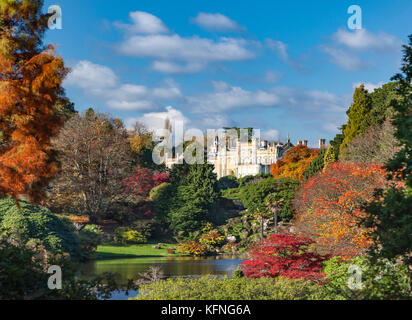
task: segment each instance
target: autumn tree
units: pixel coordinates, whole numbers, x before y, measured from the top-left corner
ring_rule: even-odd
[[[61,170],[57,178],[52,184],[51,195],[51,202],[53,206],[66,207],[71,207],[90,217],[90,221],[94,222],[109,210],[113,203],[125,197],[122,181],[131,175],[132,169],[132,160],[128,140],[127,132],[120,120],[111,118],[107,115],[97,114],[91,109],[81,115],[75,115],[65,125],[58,136],[53,142],[55,147],[58,151],[61,164]]]
[[[394,157],[394,156],[400,149],[398,142],[394,134],[395,132],[395,128],[389,119],[381,124],[369,127],[365,133],[355,138],[346,149],[344,154],[341,158],[342,161],[350,162],[383,164]]]
[[[170,181],[167,173],[159,173],[152,170],[148,168],[141,168],[136,170],[136,171],[132,176],[127,178],[122,181],[124,187],[124,191],[129,197],[136,198],[147,198],[150,192],[154,187],[158,186],[163,183],[169,183]]]
[[[317,157],[318,151],[314,149],[311,149],[303,145],[299,145],[294,147],[287,151],[283,158],[271,166],[271,174],[276,178],[289,178],[297,180],[302,180],[304,171],[308,169],[312,161]]]
[[[336,162],[326,167],[325,171],[310,178],[298,191],[294,200],[294,206],[296,213],[294,224],[297,230],[313,235],[319,249],[324,252],[345,257],[351,257],[366,251],[371,244],[370,229],[361,225],[362,220],[367,216],[365,210],[362,209],[364,204],[372,200],[375,188],[386,186],[385,172],[379,165],[357,164]]]
[[[260,244],[251,249],[249,253],[250,258],[242,262],[241,269],[247,278],[257,278],[268,277],[272,278],[283,277],[291,279],[301,279],[316,280],[321,279],[325,276],[322,273],[322,264],[328,257],[310,251],[310,247],[313,243],[312,239],[302,236],[282,233],[280,234],[272,234]]]
[[[61,86],[68,70],[64,65],[63,59],[56,56],[53,47],[43,45],[42,39],[47,26],[48,15],[41,14],[43,1],[37,0],[28,1],[10,0],[0,2],[0,197],[10,195],[16,199],[20,196],[28,196],[33,200],[39,200],[43,195],[43,189],[58,170],[58,165],[50,141],[57,133],[66,119],[62,110],[66,105],[70,105]]]
[[[153,162],[152,155],[153,150],[155,146],[155,142],[153,140],[153,132],[148,129],[144,124],[137,121],[129,132],[129,138],[130,148],[132,151],[134,165],[140,168],[149,168],[153,170],[161,171],[165,171],[165,167],[164,164],[158,165]]]
[[[360,85],[357,89],[356,87],[353,97],[353,102],[348,111],[347,110],[348,120],[346,127],[345,127],[343,132],[344,138],[340,147],[340,154],[344,153],[344,151],[354,138],[361,134],[365,132],[370,125],[370,113],[372,109],[372,100],[368,92],[364,87],[364,85]]]

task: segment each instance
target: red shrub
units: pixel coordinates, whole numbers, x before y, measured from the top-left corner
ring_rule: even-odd
[[[123,180],[123,184],[125,193],[134,194],[132,195],[139,196],[145,198],[149,195],[150,191],[155,187],[165,182],[170,182],[169,178],[167,173],[156,173],[152,170],[147,168],[141,168],[143,169],[138,169],[134,175],[128,178]]]
[[[243,262],[241,268],[247,278],[254,278],[269,277],[273,278],[281,276],[292,279],[297,279],[301,278],[305,279],[316,280],[323,278],[324,274],[321,273],[322,267],[322,262],[328,258],[328,256],[322,256],[313,252],[309,252],[308,247],[314,242],[306,237],[282,233],[283,234],[273,234],[256,247],[249,252],[251,259]]]

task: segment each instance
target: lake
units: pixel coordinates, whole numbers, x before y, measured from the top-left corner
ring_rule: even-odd
[[[225,276],[232,277],[234,271],[243,260],[236,256],[224,256],[204,257],[200,258],[188,257],[150,257],[122,259],[113,259],[90,261],[82,265],[80,270],[82,278],[89,278],[107,272],[115,274],[116,281],[121,285],[127,283],[127,279],[138,278],[139,273],[146,271],[152,266],[156,266],[161,267],[166,277],[200,277],[206,275]],[[126,296],[125,292],[115,292],[112,297],[112,300],[124,300],[137,295],[136,291]]]

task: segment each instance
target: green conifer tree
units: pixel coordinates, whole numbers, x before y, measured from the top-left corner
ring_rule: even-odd
[[[404,46],[404,52],[402,68],[402,73],[395,75],[391,80],[400,81],[396,91],[400,98],[393,101],[392,105],[396,112],[396,115],[392,123],[396,129],[395,135],[402,149],[386,165],[386,169],[390,172],[389,179],[403,182],[403,184],[394,184],[387,190],[378,190],[374,201],[366,207],[369,217],[366,223],[367,227],[373,228],[372,236],[374,243],[370,251],[370,255],[373,263],[379,265],[379,262],[384,262],[388,260],[395,262],[401,262],[409,267],[409,281],[412,282],[412,258],[411,254],[412,250],[412,88],[411,84],[412,76],[412,33],[409,37],[409,44]]]
[[[346,148],[354,138],[363,133],[364,133],[369,126],[369,114],[372,109],[372,100],[367,90],[366,90],[362,84],[360,87],[356,88],[353,97],[353,102],[351,106],[347,112],[348,117],[348,121],[346,126],[343,132],[344,136],[343,142],[340,146],[340,153],[343,153]]]

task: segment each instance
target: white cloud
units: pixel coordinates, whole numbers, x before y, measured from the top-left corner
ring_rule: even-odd
[[[385,82],[380,82],[376,84],[375,84],[368,82],[356,82],[358,83],[353,83],[352,87],[353,89],[357,88],[362,84],[363,84],[365,89],[369,92],[372,92],[377,88],[381,87],[384,83]]]
[[[92,63],[84,60],[77,63],[76,65],[69,74],[65,81],[65,84],[84,88],[106,88],[116,86],[118,79],[116,75],[110,68]]]
[[[236,21],[232,20],[226,16],[219,13],[208,13],[200,12],[198,16],[192,19],[193,22],[199,26],[207,30],[214,31],[239,31],[245,28],[239,25]]]
[[[151,34],[168,33],[169,31],[162,21],[157,17],[149,13],[140,11],[130,12],[129,15],[133,23],[131,25],[118,22],[115,23],[115,26],[121,29],[125,30],[130,33],[143,34]]]
[[[193,73],[198,72],[206,68],[208,64],[221,62],[234,61],[241,61],[250,59],[254,57],[253,52],[248,47],[256,46],[256,42],[226,37],[222,37],[216,40],[197,36],[187,37],[183,37],[177,34],[165,34],[167,29],[158,17],[150,15],[150,29],[144,31],[141,22],[143,12],[134,17],[134,22],[133,26],[117,23],[118,26],[127,31],[125,35],[125,39],[117,47],[118,52],[124,55],[141,58],[148,58],[153,60],[152,66],[154,70],[161,72],[174,74],[179,73]],[[147,19],[147,13],[143,16]]]
[[[272,106],[278,104],[278,97],[274,94],[260,90],[256,91],[251,91],[245,90],[240,87],[233,86],[221,81],[219,82],[213,82],[214,89],[213,93],[204,94],[196,96],[191,96],[187,97],[188,104],[192,107],[195,112],[208,112],[212,110],[221,111],[229,110],[234,108],[238,108],[252,106]]]
[[[280,135],[278,130],[272,129],[267,130],[261,131],[261,138],[264,139],[271,141],[275,141],[279,140]]]
[[[338,43],[346,46],[353,49],[360,50],[388,51],[396,51],[400,50],[401,46],[401,41],[394,36],[387,34],[383,32],[376,34],[370,32],[365,29],[361,29],[353,31],[348,31],[344,29],[340,29],[333,35],[333,39]]]
[[[282,72],[274,71],[266,71],[264,75],[263,80],[265,82],[277,82],[281,80],[284,74]]]
[[[280,59],[281,59],[285,62],[289,61],[289,55],[287,51],[287,45],[281,41],[270,39],[266,39],[265,41],[268,47],[277,53]]]
[[[205,63],[191,62],[183,65],[178,63],[166,61],[154,61],[153,64],[153,69],[160,72],[172,74],[176,74],[193,73],[200,71],[205,67]]]
[[[149,88],[143,85],[129,84],[122,84],[112,69],[105,66],[100,65],[87,61],[81,61],[74,66],[65,83],[65,85],[83,89],[85,94],[91,95],[100,99],[104,99],[108,106],[115,109],[124,110],[131,110],[140,111],[160,107],[160,102],[181,98],[182,94],[177,85],[171,80],[166,81],[165,85],[161,87]]]
[[[132,128],[136,121],[144,124],[149,130],[163,129],[167,118],[171,121],[172,125],[174,121],[181,121],[185,125],[189,123],[189,119],[185,117],[181,111],[176,109],[171,106],[167,106],[163,112],[156,112],[146,113],[142,116],[137,118],[129,118],[125,121],[127,128]]]
[[[191,108],[193,112],[200,114],[212,124],[215,118],[215,127],[219,125],[231,125],[233,121],[227,121],[228,117],[233,120],[233,116],[242,113],[256,114],[256,108],[263,107],[270,109],[273,108],[279,108],[286,114],[282,117],[288,117],[299,118],[302,123],[310,123],[310,125],[326,131],[336,133],[339,126],[346,121],[346,111],[351,99],[351,95],[345,95],[339,96],[327,91],[308,90],[279,86],[266,90],[249,91],[240,87],[232,86],[224,82],[213,82],[214,92],[210,93],[186,97],[187,103]],[[274,131],[265,133],[268,138],[272,135],[276,135]],[[275,118],[273,121],[283,121]]]
[[[270,39],[265,39],[265,43],[268,48],[275,52],[279,59],[288,65],[296,69],[301,71],[305,69],[304,68],[303,66],[298,60],[291,58],[289,53],[288,52],[288,46],[284,42],[276,40]]]
[[[351,54],[344,50],[328,46],[322,46],[322,50],[331,57],[330,61],[345,70],[354,71],[367,67],[367,63],[364,62],[359,56]]]
[[[185,38],[175,34],[173,35],[161,35],[133,36],[129,38],[119,46],[119,52],[132,56],[153,58],[161,61],[180,60],[178,61],[194,62],[201,61],[205,62],[224,61],[236,61],[250,59],[254,55],[246,48],[247,42],[241,39],[227,38],[221,38],[217,41],[196,36]]]

